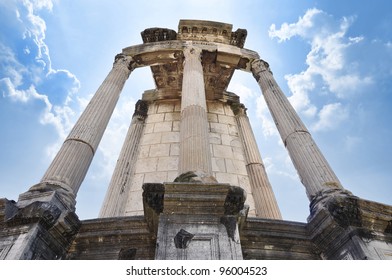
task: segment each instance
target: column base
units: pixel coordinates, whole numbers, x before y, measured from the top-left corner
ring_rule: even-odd
[[[311,202],[311,214],[308,220],[308,228],[310,237],[319,250],[323,259],[392,259],[392,206],[382,204],[361,199],[343,190],[337,190],[333,191],[321,193]]]
[[[0,243],[2,247],[0,259],[60,259],[64,257],[70,245],[80,226],[80,222],[77,216],[73,211],[69,209],[69,200],[65,200],[63,196],[56,191],[41,186],[41,189],[36,188],[20,195],[18,203],[4,199],[0,199],[0,216],[3,216],[2,225],[0,228]]]
[[[220,259],[235,260],[242,259],[242,253],[239,234],[239,229],[246,218],[248,207],[244,205],[245,193],[241,188],[223,184],[211,184],[196,182],[183,183],[143,184],[143,198],[145,217],[150,227],[157,236],[157,245],[155,259],[186,259],[190,260],[201,259]]]

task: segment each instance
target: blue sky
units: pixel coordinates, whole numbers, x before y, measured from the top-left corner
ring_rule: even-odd
[[[76,120],[111,68],[115,55],[125,47],[142,43],[140,32],[149,27],[163,27],[177,30],[179,19],[201,19],[233,23],[233,29],[244,28],[249,31],[245,47],[257,51],[264,60],[268,61],[276,79],[309,129],[320,148],[346,189],[363,198],[392,205],[392,149],[390,144],[392,111],[392,5],[389,0],[381,1],[249,1],[198,0],[184,1],[135,1],[93,0],[71,1],[60,0],[30,1],[7,0],[0,2],[0,197],[17,200],[18,195],[39,181]],[[308,200],[274,126],[257,84],[250,73],[236,72],[228,89],[238,94],[246,105],[267,171],[284,218],[288,220],[305,221],[308,215]],[[77,198],[77,212],[81,219],[95,218],[98,214],[114,166],[133,112],[133,104],[140,98],[143,91],[154,87],[150,69],[136,69],[127,82],[117,107]]]

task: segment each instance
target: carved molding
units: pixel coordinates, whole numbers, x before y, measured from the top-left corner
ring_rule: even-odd
[[[147,117],[148,109],[148,102],[143,100],[138,100],[135,105],[135,110],[133,115],[132,118],[136,117],[134,116],[144,119]]]
[[[231,33],[231,35],[230,44],[238,47],[243,48],[244,46],[247,35],[247,30],[245,29],[237,29],[236,31]]]
[[[258,81],[259,81],[261,72],[268,71],[272,74],[272,72],[270,69],[269,64],[265,61],[261,59],[256,59],[252,61],[251,66],[251,70],[253,75],[257,82]]]
[[[130,57],[122,53],[120,53],[116,55],[113,63],[113,68],[123,68],[128,70],[131,71],[135,68],[135,64],[133,60],[130,60]]]
[[[173,30],[165,28],[148,28],[141,32],[142,40],[143,38],[143,43],[158,42],[163,41],[176,40],[177,38],[177,33]]]
[[[231,186],[228,192],[225,202],[224,206],[225,208],[225,215],[238,215],[244,207],[244,205],[246,198],[246,194],[244,190],[240,187]]]
[[[181,249],[186,249],[191,241],[192,239],[195,235],[190,233],[183,229],[182,229],[175,235],[174,239],[175,247]]]

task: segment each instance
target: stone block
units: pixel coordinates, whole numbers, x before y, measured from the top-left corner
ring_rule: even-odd
[[[137,163],[135,173],[156,172],[155,171],[157,170],[157,166],[158,158],[142,158],[138,160],[138,165]]]
[[[146,123],[152,123],[163,122],[164,120],[164,118],[165,114],[163,113],[159,113],[161,114],[156,114],[148,115],[147,120],[146,118]]]
[[[233,158],[233,154],[232,147],[228,146],[219,145],[213,144],[213,155],[214,157],[223,158]]]
[[[149,157],[150,145],[142,145],[144,146],[140,146],[139,149],[139,158],[147,158]]]
[[[180,129],[180,121],[173,121],[172,131],[178,131],[179,133]]]
[[[157,113],[157,111],[158,105],[155,103],[151,103],[153,104],[149,105],[148,110],[148,115],[152,115]]]
[[[218,116],[217,114],[209,113],[207,115],[208,122],[211,122],[218,123]]]
[[[181,114],[178,112],[171,112],[169,113],[165,113],[165,115],[164,120],[167,121],[180,121],[181,117]]]
[[[238,173],[236,168],[232,160],[233,159],[227,159],[226,157],[225,161],[226,169],[227,173],[237,174]]]
[[[243,161],[245,160],[244,155],[243,149],[238,147],[232,147],[233,153],[233,158],[237,160]]]
[[[146,125],[145,123],[144,134],[146,134],[153,133],[154,129],[154,123],[147,123]]]
[[[155,123],[154,126],[154,132],[168,132],[172,131],[172,125],[173,125],[171,121],[167,121],[169,122],[165,122]]]
[[[179,158],[177,157],[160,157],[158,161],[158,171],[173,171],[178,170],[178,164]]]
[[[177,101],[179,102],[174,102],[175,105],[174,112],[180,112],[181,110],[181,102]]]
[[[235,117],[223,115],[218,115],[218,122],[221,123],[225,124],[236,125],[236,122],[234,118]]]
[[[226,134],[222,134],[221,137],[222,141],[222,145],[231,146],[231,142],[233,141],[234,137],[230,135]]]
[[[157,172],[154,172],[146,173],[144,179],[144,183],[162,183],[167,181],[167,171],[161,171]]]
[[[212,158],[212,171],[215,172],[226,172],[225,159],[221,158]]]
[[[169,131],[171,132],[162,132],[162,137],[161,142],[164,143],[179,143],[179,139],[180,135],[179,132],[175,131],[176,132]]]
[[[225,113],[223,107],[222,103],[218,102],[209,102],[207,103],[208,109],[208,113],[223,114]]]
[[[214,123],[210,123],[210,132],[215,133],[225,134],[229,134],[228,124]]]
[[[171,103],[159,103],[157,113],[162,113],[173,112],[174,110],[174,108],[175,104]]]
[[[238,186],[239,185],[238,181],[238,177],[236,174],[232,174],[226,173],[216,172],[215,178],[216,178],[219,183],[224,183],[229,184],[234,186]]]
[[[233,147],[237,147],[240,148],[244,147],[242,145],[242,143],[239,137],[233,136],[231,141],[229,145]]]
[[[179,174],[178,175],[178,171],[168,171],[167,174],[167,182],[172,182],[177,178]]]
[[[142,173],[138,173],[140,174],[134,174],[132,178],[132,183],[130,187],[130,191],[140,191],[144,182],[144,174]]]
[[[141,189],[136,191],[131,191],[129,194],[127,202],[125,212],[132,211],[142,211],[143,209],[143,202],[142,195],[142,191]]]
[[[223,108],[224,106],[224,111],[226,116],[233,116],[234,118],[234,114],[233,111],[229,105],[224,105]]]
[[[244,176],[239,175],[238,178],[239,182],[239,186],[244,189],[245,192],[250,193],[252,192],[249,179],[248,175],[242,175]]]
[[[237,174],[246,175],[247,175],[247,171],[246,169],[245,162],[240,160],[233,160],[235,159],[231,160],[234,166],[234,168]]]
[[[169,156],[170,150],[170,144],[154,144],[156,145],[151,145],[149,155],[149,157],[156,157]]]
[[[214,133],[210,132],[209,135],[209,140],[210,144],[220,144],[218,145],[222,144],[221,136],[222,135],[218,133]]]
[[[180,144],[178,143],[174,144],[171,144],[170,147],[170,156],[179,156]]]
[[[237,137],[239,136],[238,131],[237,125],[233,125],[229,124],[228,127],[228,134],[233,136],[237,136]]]
[[[141,145],[148,145],[157,144],[161,143],[161,139],[162,133],[151,133],[149,134],[144,134],[141,140]]]

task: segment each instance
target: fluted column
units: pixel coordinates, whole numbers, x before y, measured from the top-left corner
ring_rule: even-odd
[[[107,217],[112,217],[123,216],[129,190],[138,154],[138,150],[144,127],[145,119],[147,115],[148,105],[146,101],[139,100],[135,106],[135,111],[123,145],[107,191],[99,216],[100,218]]]
[[[121,54],[116,56],[114,64],[112,69],[93,97],[76,123],[43,177],[40,184],[33,186],[30,190],[38,190],[48,184],[52,187],[55,186],[61,190],[64,194],[69,195],[71,199],[75,197],[91,163],[92,159],[108,123],[124,85],[131,72],[130,61],[123,55]]]
[[[319,193],[327,190],[336,189],[343,189],[340,182],[314,141],[307,129],[282,91],[276,82],[269,68],[269,64],[262,60],[255,60],[252,64],[252,72],[261,89],[268,107],[271,113],[284,144],[287,149],[293,163],[306,190],[308,198],[311,200]]]
[[[246,167],[250,182],[256,210],[256,216],[258,217],[270,219],[282,219],[282,217],[277,202],[270,183],[268,179],[262,159],[248,118],[245,111],[246,109],[243,107],[237,107],[235,111],[235,118],[238,126],[239,134],[243,144],[246,164]]]
[[[208,133],[208,124],[206,106],[206,100],[204,83],[203,68],[201,62],[201,50],[189,44],[183,51],[185,57],[184,64],[181,103],[180,147],[179,168],[179,175],[190,171],[198,173],[203,176],[211,176],[212,172],[210,151]]]

